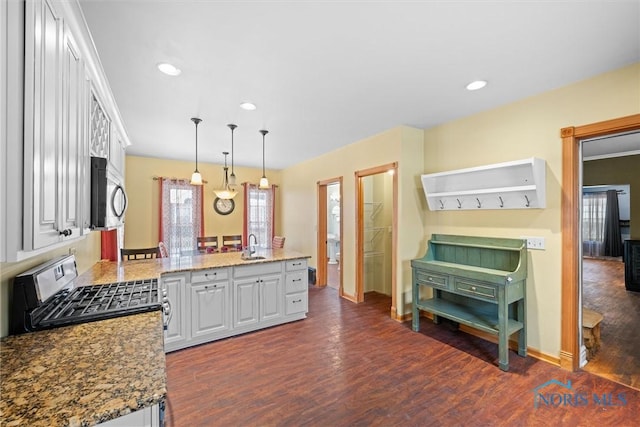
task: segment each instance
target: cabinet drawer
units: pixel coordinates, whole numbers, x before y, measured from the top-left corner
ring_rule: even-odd
[[[297,260],[292,260],[286,261],[286,271],[306,270],[307,268],[307,260],[305,259],[295,259]]]
[[[191,282],[192,284],[222,280],[227,280],[229,277],[229,273],[227,268],[216,268],[218,269],[213,269],[194,271],[191,274]]]
[[[270,274],[281,273],[282,269],[282,261],[276,261],[274,262],[262,262],[249,265],[237,266],[234,267],[234,274],[233,272],[235,278],[250,277],[263,275]]]
[[[454,278],[454,287],[456,292],[462,294],[492,301],[497,301],[497,289],[495,286],[488,284],[460,278]]]
[[[303,292],[303,293],[294,294],[286,295],[285,308],[285,314],[288,315],[299,313],[307,311],[308,301],[308,294]]]
[[[299,272],[286,273],[286,294],[297,292],[301,292],[306,290],[308,286],[308,279],[306,271],[299,271]]]
[[[416,280],[418,284],[426,285],[442,289],[448,289],[448,276],[439,274],[435,274],[427,271],[421,271],[417,270],[415,274],[416,274]]]

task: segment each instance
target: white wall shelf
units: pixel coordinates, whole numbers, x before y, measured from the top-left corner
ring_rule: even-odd
[[[460,210],[517,209],[546,208],[546,161],[538,158],[528,158],[521,160],[423,175],[421,177],[423,187],[428,204],[430,210]]]

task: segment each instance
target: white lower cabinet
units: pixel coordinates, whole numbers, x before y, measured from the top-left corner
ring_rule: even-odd
[[[308,287],[306,260],[297,260],[290,273],[285,273],[287,261],[277,261],[179,273],[169,273],[161,276],[161,289],[166,290],[170,301],[172,314],[165,332],[165,351],[168,352],[191,346],[296,320],[304,319],[308,310]],[[285,295],[285,280],[287,290]],[[291,305],[295,308],[287,308]]]
[[[252,278],[239,280],[234,281],[234,319],[233,326],[236,328],[257,324],[259,320],[259,310],[258,306],[259,296],[259,280]]]
[[[281,261],[271,263],[263,263],[234,267],[233,271],[234,281],[234,328],[240,328],[255,324],[273,321],[283,316],[283,307],[282,274],[283,266]]]
[[[260,276],[244,279],[234,281],[234,306],[235,310],[234,323],[234,327],[242,327],[279,318],[283,315],[282,288],[282,275],[274,275]]]
[[[308,310],[308,269],[306,259],[299,259],[285,262],[285,287],[286,291],[285,302],[285,315],[294,315],[300,313],[306,313]]]
[[[145,408],[117,418],[98,424],[103,427],[159,427],[165,424],[161,418],[159,405],[157,404],[150,407]]]
[[[191,327],[190,326],[191,338],[198,338],[207,337],[229,329],[230,327],[230,289],[227,268],[223,269],[209,270],[204,272],[192,273],[190,287]]]
[[[185,294],[189,273],[174,273],[161,276],[160,289],[167,292],[167,296],[170,303],[171,312],[165,332],[165,337],[164,341],[165,347],[165,351],[175,350],[186,346],[188,336],[187,331],[186,318],[187,308]]]

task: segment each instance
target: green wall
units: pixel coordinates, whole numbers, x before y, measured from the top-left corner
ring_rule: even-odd
[[[632,239],[640,239],[640,155],[629,156],[586,161],[583,164],[583,185],[587,186],[594,185],[630,185],[630,233]]]

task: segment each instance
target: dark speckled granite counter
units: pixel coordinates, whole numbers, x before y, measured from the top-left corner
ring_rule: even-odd
[[[3,338],[0,342],[0,426],[91,426],[161,402],[166,398],[165,356],[161,311],[152,312]],[[160,277],[165,273],[300,259],[308,256],[286,249],[258,250],[263,259],[243,261],[239,252],[220,253],[124,262],[99,262],[75,280],[77,286]]]
[[[91,426],[164,401],[166,394],[165,356],[163,342],[162,316],[160,311],[152,312],[3,338],[0,342],[1,377],[0,426]]]

